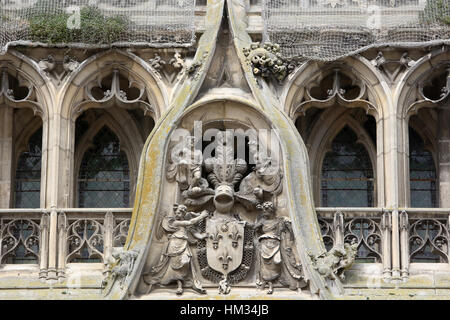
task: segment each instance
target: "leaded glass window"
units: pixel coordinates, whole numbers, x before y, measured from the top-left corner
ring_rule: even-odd
[[[129,207],[130,183],[128,161],[125,153],[121,150],[119,141],[116,135],[106,127],[103,127],[94,138],[93,143],[93,147],[86,151],[83,157],[78,177],[78,188],[79,193],[78,200],[78,204],[80,208],[100,208]]]
[[[410,128],[409,133],[410,169],[410,191],[411,207],[432,208],[437,206],[437,190],[436,186],[437,182],[437,178],[434,160],[430,151],[426,150],[423,140],[414,130]]]
[[[332,151],[328,152],[325,157],[322,165],[321,192],[322,205],[330,207],[371,207],[374,203],[374,177],[372,165],[369,155],[363,145],[357,143],[357,136],[347,125],[335,138],[332,143]]]
[[[28,143],[27,150],[22,153],[19,158],[18,161],[15,174],[15,183],[14,202],[15,208],[39,208],[40,206],[41,167],[42,152],[42,127],[32,135]]]

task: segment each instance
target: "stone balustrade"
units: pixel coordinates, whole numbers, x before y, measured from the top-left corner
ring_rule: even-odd
[[[0,257],[2,266],[8,265],[10,269],[14,269],[13,265],[21,265],[21,269],[27,266],[31,268],[39,266],[39,278],[53,280],[64,278],[66,269],[70,264],[89,263],[94,263],[106,265],[111,259],[113,248],[123,247],[126,240],[131,214],[131,209],[48,209],[0,209],[0,236],[1,246]]]
[[[51,210],[43,209],[0,209],[1,266],[8,266],[8,271],[16,265],[22,269],[26,266],[39,267],[39,278],[44,279],[52,279],[65,278],[65,268],[81,264],[106,264],[110,261],[113,248],[123,247],[126,241],[132,208],[112,209],[67,208]],[[384,278],[408,279],[410,264],[435,263],[449,264],[450,251],[449,242],[450,209],[425,209],[411,208],[395,210],[380,208],[316,208],[324,242],[327,250],[338,244],[349,243],[358,243],[357,263],[360,265],[381,264]]]

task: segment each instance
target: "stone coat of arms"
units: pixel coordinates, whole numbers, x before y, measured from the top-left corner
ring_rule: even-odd
[[[244,232],[245,222],[237,221],[208,219],[206,223],[206,231],[208,236],[206,239],[206,253],[208,265],[214,270],[220,272],[227,278],[228,273],[235,271],[241,265],[244,251]]]

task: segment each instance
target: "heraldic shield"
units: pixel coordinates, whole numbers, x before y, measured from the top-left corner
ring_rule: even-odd
[[[244,249],[244,230],[245,222],[234,220],[210,219],[206,221],[206,230],[207,234],[206,243],[206,253],[208,265],[214,270],[223,274],[226,278],[228,274],[239,268],[242,262]]]

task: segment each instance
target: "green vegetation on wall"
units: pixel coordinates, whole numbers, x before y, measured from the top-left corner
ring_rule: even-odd
[[[450,25],[450,0],[428,0],[423,12],[420,18],[423,22],[430,24],[435,23]]]
[[[32,40],[51,44],[60,43],[76,43],[76,42],[96,44],[109,44],[120,40],[128,28],[129,23],[126,17],[120,16],[106,17],[98,8],[92,7],[83,7],[80,11],[80,28],[68,29],[68,22],[71,14],[63,11],[56,13],[49,13],[37,12],[29,19],[29,27]]]

